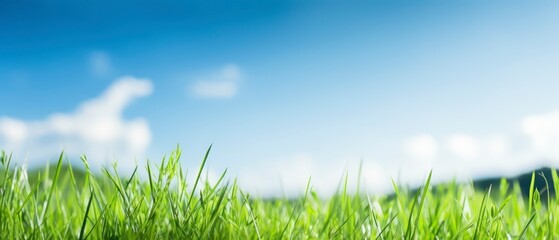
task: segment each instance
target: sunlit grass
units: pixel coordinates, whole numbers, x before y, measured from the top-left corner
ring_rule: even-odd
[[[486,191],[475,191],[472,184],[451,183],[434,186],[430,185],[431,173],[420,190],[414,191],[394,185],[395,194],[388,196],[372,196],[363,191],[349,193],[347,189],[347,179],[352,176],[346,176],[336,194],[326,199],[319,197],[313,189],[310,180],[305,194],[295,199],[263,199],[251,197],[223,173],[216,183],[210,184],[202,178],[202,173],[211,147],[202,161],[201,168],[189,173],[195,176],[194,181],[188,181],[186,172],[179,163],[181,152],[178,148],[158,164],[149,163],[145,166],[137,167],[131,175],[121,176],[115,169],[103,169],[102,174],[91,174],[86,157],[82,157],[85,174],[75,172],[72,167],[65,167],[66,159],[62,153],[55,168],[45,168],[35,180],[27,176],[27,170],[19,166],[13,166],[12,156],[2,152],[0,174],[0,239],[45,238],[111,239],[115,238],[136,239],[555,239],[559,238],[559,206],[555,198],[544,198],[551,202],[545,203],[540,201],[541,194],[550,194],[532,186],[528,198],[523,197],[519,185],[502,181],[499,188],[491,188]],[[559,179],[554,170],[548,188],[559,189]],[[147,178],[139,177],[138,171],[147,170]]]

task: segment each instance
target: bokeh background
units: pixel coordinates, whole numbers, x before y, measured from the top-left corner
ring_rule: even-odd
[[[197,168],[207,148],[213,143],[207,175],[211,180],[228,168],[228,177],[237,178],[244,188],[258,195],[290,195],[303,193],[309,178],[320,193],[329,194],[335,190],[345,171],[355,183],[360,163],[364,185],[370,192],[383,193],[391,190],[391,179],[403,184],[418,185],[433,168],[435,181],[464,180],[488,176],[510,176],[544,166],[557,167],[559,162],[559,3],[555,1],[372,1],[364,2],[278,1],[2,1],[0,5],[0,148],[13,153],[15,160],[32,168],[54,162],[63,149],[70,161],[80,163],[79,155],[86,154],[92,165],[97,167],[118,160],[119,170],[126,172],[149,159],[156,162],[179,144],[183,150],[182,162],[185,167]]]

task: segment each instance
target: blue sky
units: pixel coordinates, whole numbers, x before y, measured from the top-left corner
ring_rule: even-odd
[[[359,162],[363,161],[366,179],[372,191],[386,191],[390,177],[414,184],[423,179],[430,168],[434,169],[436,179],[465,178],[491,174],[513,174],[535,166],[559,164],[559,101],[555,94],[559,89],[558,4],[551,1],[534,2],[468,1],[387,1],[336,3],[270,1],[265,3],[252,1],[231,3],[208,1],[181,3],[173,1],[116,3],[104,1],[77,4],[70,1],[46,2],[5,2],[0,10],[0,145],[31,164],[41,164],[63,149],[72,154],[88,153],[93,161],[104,162],[109,154],[131,164],[133,157],[158,159],[179,144],[184,150],[184,166],[196,167],[209,144],[214,143],[209,172],[214,175],[226,168],[251,191],[266,194],[301,192],[311,174],[318,189],[327,192],[334,188],[344,169],[354,173]]]

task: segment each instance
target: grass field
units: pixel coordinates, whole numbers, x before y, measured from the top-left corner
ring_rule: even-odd
[[[559,204],[555,198],[546,198],[548,202],[541,202],[540,197],[550,193],[531,187],[529,196],[523,196],[517,184],[502,182],[499,187],[485,191],[474,191],[471,184],[450,183],[436,186],[430,186],[431,174],[420,189],[414,191],[394,186],[395,195],[386,196],[372,196],[363,191],[348,193],[346,186],[347,178],[361,176],[346,176],[337,193],[326,199],[319,197],[309,186],[305,195],[295,199],[264,199],[254,198],[239,188],[234,180],[228,180],[225,172],[216,184],[212,185],[203,180],[202,171],[210,151],[210,146],[200,169],[187,172],[196,176],[194,181],[187,181],[186,171],[179,166],[181,151],[177,149],[159,163],[139,167],[129,176],[121,176],[113,169],[104,169],[102,174],[92,174],[88,167],[86,157],[82,158],[85,170],[76,173],[62,154],[55,168],[47,168],[36,176],[28,176],[26,170],[14,164],[11,156],[3,152],[1,156],[0,181],[0,239],[44,238],[141,239],[559,239]],[[554,170],[548,188],[559,189],[559,178]],[[148,178],[140,178],[137,173],[146,168]]]

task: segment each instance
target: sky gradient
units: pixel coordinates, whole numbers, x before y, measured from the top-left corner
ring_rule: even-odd
[[[130,164],[149,158],[155,162],[179,144],[184,151],[182,162],[188,167],[197,167],[207,147],[213,143],[209,175],[216,175],[227,168],[249,190],[262,195],[295,194],[302,192],[310,175],[317,190],[326,193],[334,191],[344,170],[355,176],[358,163],[363,162],[364,179],[371,192],[384,192],[390,189],[390,177],[409,184],[418,184],[432,168],[437,181],[503,174],[510,175],[544,165],[559,165],[559,26],[559,4],[552,1],[531,2],[511,1],[384,1],[341,3],[254,1],[230,3],[215,1],[184,2],[162,1],[155,3],[144,1],[125,2],[97,1],[84,4],[67,1],[50,2],[10,1],[0,7],[0,146],[32,166],[52,161],[63,148],[74,159],[85,152],[97,165],[118,158],[124,172]]]

